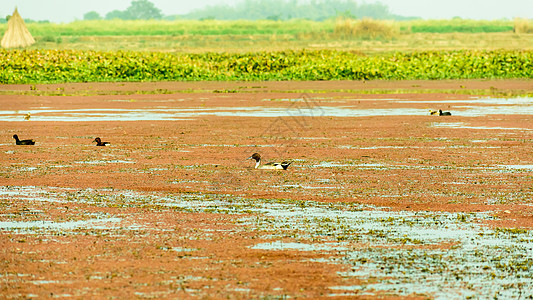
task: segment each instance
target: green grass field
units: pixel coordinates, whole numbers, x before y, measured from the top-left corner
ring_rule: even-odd
[[[263,20],[254,21],[246,20],[231,21],[209,20],[187,20],[167,21],[145,20],[127,21],[121,20],[77,21],[69,23],[30,23],[26,26],[34,36],[137,36],[141,35],[145,36],[164,35],[174,36],[179,35],[212,35],[275,34],[299,34],[310,33],[321,34],[334,32],[339,19],[322,21],[298,20],[281,21]],[[471,33],[512,32],[516,21],[504,20],[497,20],[493,21],[453,19],[454,20],[422,20],[398,21],[393,23],[400,28],[401,33],[450,33],[454,32]],[[8,24],[0,24],[0,33],[6,30]]]
[[[388,21],[374,21],[369,24],[362,20],[333,19],[321,22],[305,20],[277,21],[245,21],[190,20],[172,21],[80,21],[62,24],[44,23],[28,23],[28,28],[38,42],[28,49],[122,50],[199,53],[208,52],[242,52],[299,50],[303,49],[357,51],[367,54],[403,51],[448,50],[488,50],[505,49],[524,50],[533,49],[533,23],[525,20],[508,21],[441,20],[421,20],[396,22]],[[0,24],[0,33],[7,29],[7,24]],[[515,27],[520,31],[512,32]]]

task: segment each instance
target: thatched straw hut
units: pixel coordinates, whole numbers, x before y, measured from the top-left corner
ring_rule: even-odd
[[[26,47],[32,45],[35,41],[31,34],[28,30],[26,26],[24,21],[19,14],[16,8],[14,12],[10,18],[8,22],[8,27],[0,43],[3,48]]]

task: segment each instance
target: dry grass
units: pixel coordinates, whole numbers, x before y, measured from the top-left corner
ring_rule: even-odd
[[[528,19],[516,18],[514,21],[514,27],[513,32],[519,34],[529,33],[533,33],[533,21]]]
[[[394,22],[390,21],[377,20],[366,18],[360,20],[356,20],[348,18],[339,18],[335,25],[334,33],[338,36],[342,38],[378,39],[387,39],[389,40],[397,37],[400,31],[398,26]]]
[[[320,36],[308,35],[251,35],[229,36],[119,36],[67,37],[63,37],[60,43],[37,38],[37,43],[28,48],[32,49],[65,49],[88,50],[127,50],[142,51],[199,53],[212,51],[217,52],[241,52],[274,51],[308,49],[352,50],[362,52],[366,54],[403,51],[442,50],[494,50],[498,49],[517,50],[533,50],[533,34],[515,34],[511,32],[504,33],[445,33],[439,34],[427,33],[400,34],[392,40],[372,39],[342,38],[333,34]]]

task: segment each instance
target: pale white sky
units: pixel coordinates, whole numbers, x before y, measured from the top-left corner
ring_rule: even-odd
[[[407,16],[417,16],[427,19],[448,19],[456,16],[471,19],[500,19],[504,18],[511,19],[518,17],[533,19],[533,0],[399,0],[379,0],[383,4],[388,5],[392,13]],[[35,20],[48,20],[59,23],[83,19],[85,12],[96,11],[103,16],[114,9],[125,10],[130,4],[132,0],[0,0],[0,18],[12,13],[16,5],[23,18],[29,18]],[[244,0],[150,0],[167,15],[183,14],[204,6],[223,3],[233,5]],[[372,3],[376,0],[361,0],[357,3]],[[300,2],[309,0],[298,0]]]

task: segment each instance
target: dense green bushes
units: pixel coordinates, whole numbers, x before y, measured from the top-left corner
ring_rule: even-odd
[[[478,78],[533,78],[533,51],[437,51],[387,54],[372,56],[364,56],[349,52],[324,50],[320,51],[294,51],[264,52],[237,54],[221,53],[186,54],[175,54],[156,52],[127,52],[123,51],[109,52],[62,50],[17,50],[9,51],[1,50],[0,55],[0,83],[80,82],[116,81],[205,80],[333,80],[388,79],[455,79]]]

